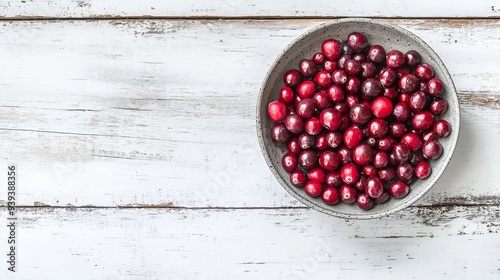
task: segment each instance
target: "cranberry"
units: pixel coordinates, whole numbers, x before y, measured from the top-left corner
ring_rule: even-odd
[[[411,94],[409,103],[409,107],[414,111],[419,111],[425,108],[425,107],[427,103],[427,96],[424,92],[420,91],[418,91]]]
[[[298,160],[295,154],[288,152],[282,158],[282,165],[285,170],[290,172],[296,169],[298,164]]]
[[[342,85],[346,83],[347,81],[348,76],[345,70],[343,69],[338,69],[332,72],[332,80],[334,84],[338,85]]]
[[[396,173],[394,168],[390,167],[385,167],[387,168],[380,169],[378,172],[378,176],[380,179],[381,180],[385,182],[389,182],[393,181],[396,177]]]
[[[419,135],[411,132],[404,135],[401,140],[401,143],[406,145],[409,148],[414,151],[419,150],[421,147],[423,143],[423,142]]]
[[[299,170],[294,170],[290,175],[290,181],[294,186],[299,187],[303,187],[305,184],[307,179],[306,175],[303,171]]]
[[[409,147],[402,143],[396,143],[395,145],[394,143],[393,151],[394,159],[398,162],[405,162],[409,160],[411,156],[411,151]]]
[[[355,94],[359,92],[361,86],[361,82],[359,78],[356,76],[349,76],[344,86],[348,94]]]
[[[444,85],[440,79],[438,78],[433,78],[429,80],[427,84],[427,91],[430,96],[435,97],[436,97],[442,94],[444,90]]]
[[[271,129],[271,138],[273,142],[277,144],[281,144],[285,142],[289,139],[290,135],[287,130],[284,124],[282,123],[281,123],[274,125]]]
[[[421,60],[421,58],[420,54],[416,51],[415,50],[411,50],[407,52],[406,53],[405,55],[406,59],[406,63],[410,66],[415,66],[419,64]]]
[[[330,151],[323,151],[319,156],[319,164],[324,170],[328,171],[332,171],[336,169],[337,169],[341,162],[341,158],[340,157],[336,152]]]
[[[361,193],[365,192],[365,188],[367,177],[368,176],[362,175],[361,175],[359,180],[353,185],[352,185],[355,190]]]
[[[400,78],[404,75],[410,73],[410,68],[407,66],[404,66],[394,69],[398,77]]]
[[[325,133],[322,133],[317,135],[315,141],[314,148],[319,151],[323,151],[327,149],[328,149],[328,147],[327,138]]]
[[[313,147],[315,143],[315,137],[305,132],[302,132],[298,137],[298,142],[301,149],[306,150],[304,149],[309,149]]]
[[[368,46],[368,41],[366,37],[362,34],[358,32],[354,32],[350,34],[349,34],[347,38],[347,43],[350,48],[356,52],[356,51],[360,51],[364,49]]]
[[[377,146],[379,150],[386,151],[391,151],[393,148],[394,143],[394,139],[393,138],[389,136],[386,136],[379,139],[378,140]]]
[[[403,123],[399,122],[394,122],[389,125],[389,127],[390,135],[398,138],[403,136],[407,131],[407,127]]]
[[[311,98],[306,98],[301,100],[300,100],[297,105],[296,111],[299,116],[306,119],[313,117],[314,113],[315,105],[314,100]]]
[[[326,134],[326,144],[332,148],[336,148],[338,147],[342,144],[342,140],[343,136],[340,132],[336,131],[335,132],[331,131]]]
[[[288,152],[292,153],[296,155],[298,155],[302,150],[299,143],[298,138],[295,137],[291,139],[287,142],[287,148]]]
[[[361,62],[361,77],[364,79],[373,78],[375,77],[377,73],[376,72],[377,68],[376,68],[375,64],[374,64],[370,62]]]
[[[380,138],[384,136],[388,133],[389,128],[387,123],[385,120],[379,119],[374,119],[372,120],[371,120],[367,127],[369,133],[372,137],[376,138]]]
[[[355,190],[352,186],[346,185],[342,185],[339,191],[341,199],[344,203],[353,203],[356,201],[357,195],[356,191]]]
[[[323,110],[320,114],[319,119],[322,125],[327,129],[333,131],[337,130],[340,126],[342,122],[342,114],[338,111],[335,109],[331,108]]]
[[[386,118],[391,115],[391,114],[393,110],[393,106],[391,100],[386,97],[381,96],[383,97],[378,97],[374,100],[373,101],[371,105],[371,110],[374,116],[378,118]]]
[[[285,85],[292,88],[296,86],[300,83],[301,79],[301,75],[299,71],[295,69],[291,69],[286,72],[283,79]]]
[[[342,164],[347,164],[352,163],[352,153],[351,149],[350,149],[345,146],[343,146],[339,148],[338,147],[337,151],[341,159]]]
[[[355,126],[350,126],[352,127],[347,128],[345,132],[344,133],[343,138],[345,146],[352,149],[353,148],[362,142],[363,138],[363,133],[361,129],[359,127]]]
[[[373,200],[374,203],[377,204],[381,204],[387,202],[390,197],[388,193],[384,190],[383,194],[379,197]]]
[[[321,48],[322,53],[329,59],[335,59],[339,58],[342,52],[341,44],[336,40],[330,39],[323,41]]]
[[[322,184],[324,184],[326,180],[326,175],[325,171],[321,168],[311,168],[307,173],[308,177],[310,180],[314,180],[319,182]]]
[[[299,84],[297,88],[297,93],[300,98],[304,99],[313,97],[316,91],[316,85],[313,81],[307,80]]]
[[[337,103],[334,107],[334,109],[338,110],[338,111],[344,115],[349,109],[347,105],[348,104],[341,102],[343,103]],[[343,122],[344,124],[344,121]]]
[[[389,98],[391,100],[396,100],[398,98],[398,94],[397,90],[393,87],[386,87],[388,88],[384,88],[384,91],[383,96]]]
[[[338,171],[331,171],[333,172],[329,172],[326,174],[326,178],[325,182],[328,187],[340,187],[343,183],[340,176],[340,172]]]
[[[328,97],[332,102],[337,103],[342,102],[344,98],[345,95],[343,90],[340,86],[336,85],[333,85],[329,87],[326,92]]]
[[[427,92],[427,82],[421,81],[420,82],[419,91]]]
[[[323,53],[315,53],[312,58],[312,60],[315,64],[319,65],[324,63],[325,59],[325,57]]]
[[[373,206],[373,202],[369,195],[365,193],[363,193],[359,195],[356,201],[359,208],[366,211],[371,209]]]
[[[431,173],[431,168],[428,162],[423,161],[418,164],[415,169],[415,176],[420,179],[425,179],[429,177]]]
[[[418,78],[426,81],[431,79],[434,75],[434,70],[429,64],[423,63],[418,65],[417,65],[415,69],[415,76],[418,77]]]
[[[433,126],[434,122],[434,115],[428,111],[422,111],[414,114],[412,118],[412,124],[413,128],[422,131],[430,129]]]
[[[332,81],[330,73],[329,73],[326,71],[322,70],[317,72],[315,77],[314,80],[317,85],[321,87],[327,87],[331,85]]]
[[[409,104],[410,99],[411,95],[407,93],[401,93],[398,98],[398,100],[399,102]]]
[[[415,151],[412,155],[409,162],[412,166],[416,166],[420,163],[424,161],[425,161],[425,159],[422,154],[421,151]]]
[[[361,88],[363,95],[369,99],[372,99],[376,97],[381,95],[383,93],[384,89],[381,83],[376,79],[372,78],[368,78],[362,83]]]
[[[328,187],[324,189],[322,195],[321,193],[321,198],[324,203],[328,205],[332,205],[338,203],[340,200],[339,192],[335,188],[331,187]]]
[[[337,67],[339,68],[343,68],[341,69],[345,68],[345,65],[346,61],[350,60],[352,58],[351,55],[344,54],[340,56],[337,61]]]
[[[352,55],[354,52],[351,47],[350,48],[348,44],[344,42],[344,43],[341,44],[342,52],[342,54],[347,54]]]
[[[268,104],[268,110],[267,112],[270,119],[275,122],[279,122],[286,118],[287,113],[287,109],[286,105],[282,102],[278,101],[273,101]]]
[[[403,162],[399,164],[398,164],[396,168],[396,174],[399,179],[405,182],[409,182],[412,178],[414,173],[414,170],[411,164],[407,162]]]
[[[349,112],[349,116],[352,122],[357,125],[363,125],[367,123],[370,120],[371,116],[371,112],[369,108],[365,105],[361,103],[360,103],[351,107],[351,108]]]
[[[298,115],[294,114],[291,114],[286,117],[284,122],[287,130],[292,133],[297,134],[301,133],[304,129],[304,122],[302,118]]]
[[[397,78],[397,76],[396,72],[392,69],[387,67],[385,67],[381,69],[378,75],[378,78],[382,84],[382,85],[387,87],[393,85]]]
[[[316,197],[320,195],[321,195],[322,191],[323,191],[321,183],[317,181],[313,180],[309,180],[305,185],[304,188],[305,193],[311,197]]]
[[[372,62],[375,63],[380,63],[384,61],[386,56],[386,53],[383,47],[379,45],[374,45],[370,47],[367,52],[367,59]]]
[[[417,77],[409,73],[402,75],[400,79],[399,80],[398,85],[401,90],[406,93],[410,93],[414,92],[418,89],[420,85],[419,81]]]
[[[448,106],[448,104],[446,100],[440,98],[436,98],[430,103],[429,110],[435,115],[439,115],[443,113],[447,110]]]
[[[321,110],[328,108],[330,105],[330,101],[325,91],[319,91],[313,96],[314,104],[315,102],[315,107]]]
[[[389,195],[393,197],[394,198],[399,199],[405,197],[409,192],[409,186],[405,183],[401,181],[395,181],[397,182],[392,183],[389,188],[388,191]]]
[[[436,140],[430,140],[426,142],[425,142],[422,147],[422,152],[425,158],[430,159],[436,159],[440,157],[443,151],[443,149],[440,143]]]
[[[434,124],[433,128],[433,132],[437,135],[436,136],[441,138],[446,137],[450,134],[451,130],[451,126],[449,124],[446,120],[437,120]]]
[[[387,166],[389,162],[389,157],[387,153],[383,151],[378,151],[374,154],[372,162],[375,168],[379,169],[383,168]]]
[[[344,183],[348,185],[351,185],[356,183],[359,179],[360,175],[359,171],[355,165],[353,164],[346,164],[341,168],[340,172],[341,178]]]
[[[368,137],[366,140],[366,145],[367,143],[370,147],[374,148],[376,147],[378,142],[376,141],[378,140],[373,137]]]
[[[360,165],[364,165],[368,164],[371,160],[373,152],[371,148],[368,144],[364,143],[362,143],[358,145],[353,149],[352,155],[354,162]]]
[[[396,120],[402,122],[408,120],[411,116],[411,112],[410,108],[407,104],[402,102],[399,102],[394,105],[394,106],[392,114]]]
[[[348,107],[351,108],[355,105],[359,103],[359,100],[357,96],[353,94],[348,94],[347,96],[346,94],[345,100]]]
[[[378,170],[372,165],[371,164],[367,164],[362,166],[362,171],[365,175],[369,177],[373,177],[377,176],[377,174]]]
[[[383,194],[384,188],[382,181],[378,178],[376,177],[372,177],[367,179],[365,187],[366,193],[372,198],[377,198]]]
[[[403,66],[405,62],[405,55],[399,51],[397,50],[392,50],[388,52],[386,56],[386,62],[387,66],[394,69]]]
[[[315,152],[312,150],[303,150],[299,155],[298,159],[299,165],[303,167],[304,169],[308,170],[312,168],[316,165],[317,160],[317,156]]]
[[[321,132],[323,128],[319,120],[318,119],[313,117],[313,118],[308,119],[305,123],[305,130],[308,134],[312,135],[316,135],[320,133]]]
[[[315,75],[317,70],[316,67],[316,63],[314,63],[314,61],[308,59],[304,59],[299,62],[299,70],[303,77],[311,77]]]
[[[432,129],[430,130],[429,130],[422,132],[422,137],[423,142],[426,142],[432,140],[437,140],[438,138],[437,136]]]
[[[349,75],[355,75],[359,74],[361,70],[361,66],[359,62],[353,59],[351,59],[346,61],[344,67],[346,71]]]
[[[295,105],[295,114],[296,112],[297,106],[298,106],[300,101],[302,101],[302,98],[299,96],[297,95],[296,94],[293,102],[294,107]]]
[[[279,101],[280,101],[287,105],[293,103],[294,97],[294,93],[292,88],[285,86],[281,88],[279,96]]]
[[[365,55],[361,53],[358,53],[353,55],[353,59],[361,63],[366,61],[366,57]]]

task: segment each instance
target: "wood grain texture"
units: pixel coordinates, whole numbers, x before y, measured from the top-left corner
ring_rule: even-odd
[[[1,167],[13,162],[19,166],[21,191],[17,202],[23,205],[44,204],[58,206],[139,206],[144,205],[194,207],[259,207],[300,206],[275,181],[261,156],[255,134],[255,104],[260,85],[269,66],[284,46],[306,30],[324,22],[320,20],[257,21],[253,20],[223,21],[169,21],[134,20],[130,21],[26,21],[4,22],[0,27],[1,82],[2,98],[0,102]],[[459,93],[463,123],[458,148],[450,166],[436,186],[417,204],[424,205],[450,203],[473,204],[494,204],[500,201],[500,189],[494,175],[500,152],[497,141],[500,125],[498,81],[500,77],[500,40],[496,32],[500,27],[500,20],[390,20],[395,24],[408,29],[427,41],[443,59],[454,79]],[[5,181],[4,172],[0,172],[0,182]]]
[[[369,221],[347,221],[330,217],[309,209],[199,210],[175,209],[138,209],[134,210],[100,209],[61,209],[39,208],[23,209],[19,211],[18,244],[19,267],[14,279],[5,269],[0,269],[0,278],[20,280],[45,279],[291,279],[412,279],[498,279],[500,272],[498,251],[500,247],[499,232],[499,206],[485,207],[412,207],[392,217]],[[6,211],[0,211],[0,219],[6,219]],[[0,249],[5,252],[6,242],[1,242]]]
[[[468,1],[440,1],[424,0],[416,2],[411,2],[400,0],[365,0],[350,2],[347,6],[345,2],[321,0],[312,5],[309,1],[301,0],[291,2],[282,0],[278,1],[256,1],[228,0],[202,1],[156,1],[152,0],[138,1],[104,0],[65,0],[61,1],[47,0],[25,1],[6,0],[0,3],[0,17],[7,18],[58,18],[141,17],[261,17],[498,17],[500,13],[500,5],[496,0]]]

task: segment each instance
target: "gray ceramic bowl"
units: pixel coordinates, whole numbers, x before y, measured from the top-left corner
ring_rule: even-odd
[[[422,40],[408,31],[378,20],[366,19],[340,19],[326,23],[311,30],[302,35],[285,48],[272,65],[263,83],[259,96],[257,106],[257,132],[260,145],[265,159],[272,172],[281,185],[293,196],[306,205],[317,210],[337,217],[355,219],[368,219],[381,217],[403,209],[417,201],[435,184],[444,171],[450,161],[458,140],[460,121],[459,105],[456,90],[451,77],[444,64],[435,52]],[[276,146],[270,138],[269,133],[273,123],[267,118],[267,106],[269,102],[277,99],[279,90],[283,85],[283,75],[288,69],[297,68],[299,61],[305,58],[311,58],[313,54],[319,51],[321,44],[325,39],[332,38],[345,40],[348,34],[355,31],[363,33],[368,39],[371,45],[380,44],[387,50],[396,49],[405,52],[412,49],[418,51],[422,57],[422,61],[428,63],[434,67],[436,76],[443,80],[446,87],[442,97],[448,101],[449,109],[442,117],[451,123],[452,131],[448,137],[440,140],[444,150],[443,155],[438,160],[432,161],[431,165],[433,169],[431,176],[424,180],[418,180],[410,185],[411,192],[403,199],[391,199],[384,204],[377,205],[369,211],[363,211],[356,206],[342,203],[331,206],[324,204],[320,198],[312,198],[305,194],[304,190],[293,186],[289,181],[289,174],[281,166],[281,157],[286,151],[286,145]]]

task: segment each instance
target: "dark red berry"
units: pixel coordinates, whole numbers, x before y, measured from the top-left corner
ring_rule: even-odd
[[[416,91],[419,87],[420,85],[419,81],[417,77],[409,73],[402,75],[400,79],[399,80],[398,85],[401,90],[402,91],[406,93],[412,93]]]
[[[337,151],[341,159],[342,164],[347,164],[352,163],[352,150],[346,147],[347,146],[343,146],[339,148],[338,147]]]
[[[320,70],[322,71],[318,71],[315,76],[314,81],[318,86],[323,87],[327,87],[331,85],[332,81],[332,79],[331,74],[324,70]]]
[[[325,91],[320,91],[314,94],[313,98],[315,105],[316,108],[322,110],[328,108],[330,105],[331,104],[329,99]]]
[[[385,67],[381,69],[378,75],[378,78],[383,86],[387,87],[393,85],[397,78],[398,77],[396,73],[393,69],[386,67]]]
[[[444,90],[444,85],[442,81],[438,78],[433,78],[429,80],[427,84],[427,92],[430,96],[435,97],[436,97],[442,94]]]
[[[371,78],[367,78],[361,85],[361,90],[364,96],[368,98],[369,99],[373,99],[376,97],[381,96],[384,91],[384,89],[382,85],[378,79]]]
[[[316,63],[314,63],[314,61],[308,59],[304,59],[299,62],[299,70],[303,77],[313,77],[316,73],[317,69],[316,68]]]
[[[411,117],[411,111],[409,106],[408,105],[408,104],[402,102],[398,102],[395,106],[394,104],[393,112],[392,113],[395,119],[400,122],[403,122],[407,120]]]
[[[290,172],[296,169],[298,164],[298,160],[296,155],[292,153],[288,152],[282,158],[282,165],[285,170]]]
[[[297,134],[301,133],[304,129],[304,125],[305,125],[303,120],[299,115],[295,114],[291,114],[286,117],[284,122],[287,130],[292,133]]]
[[[389,129],[390,135],[397,138],[402,137],[407,131],[407,129],[406,125],[400,122],[394,122],[389,125]]]
[[[397,182],[392,183],[389,188],[388,191],[389,195],[393,197],[394,198],[399,199],[405,197],[409,192],[409,186],[405,183],[401,181],[395,181]]]
[[[375,65],[371,62],[368,62],[364,61],[366,62],[361,62],[361,76],[363,79],[374,78],[377,74],[377,69]]]
[[[330,39],[323,41],[321,48],[323,54],[329,59],[335,59],[339,58],[342,52],[341,44],[336,40]]]
[[[348,185],[342,185],[340,188],[339,192],[341,200],[345,203],[353,203],[355,202],[357,198],[357,194],[355,190],[352,186]]]
[[[419,64],[421,60],[421,57],[419,53],[414,50],[409,50],[405,55],[406,59],[406,63],[410,66],[415,66]]]
[[[347,81],[348,76],[345,70],[343,69],[338,69],[332,72],[332,80],[334,84],[339,85],[344,85]]]
[[[327,171],[332,171],[336,169],[337,169],[341,162],[341,158],[340,157],[336,152],[330,151],[325,151],[321,153],[320,153],[318,161],[321,168],[322,168]]]
[[[411,156],[411,151],[409,147],[402,143],[396,143],[395,145],[394,143],[393,152],[394,158],[397,162],[402,163],[400,162],[405,162],[409,160]]]
[[[305,193],[311,197],[316,197],[320,195],[321,195],[322,191],[323,191],[321,183],[317,181],[313,180],[309,180],[305,185],[304,188]]]
[[[373,202],[369,195],[365,193],[361,193],[357,198],[357,206],[361,209],[366,211],[371,209],[373,205]]]
[[[440,143],[436,140],[432,140],[425,142],[422,147],[422,152],[425,158],[430,159],[436,159],[440,157],[442,155],[443,149]]]
[[[268,116],[272,121],[277,122],[284,120],[287,115],[287,109],[286,105],[282,102],[278,101],[273,101],[268,104]]]
[[[414,151],[419,150],[421,147],[423,143],[422,138],[421,140],[420,136],[415,133],[410,132],[410,133],[405,134],[401,139],[401,143],[406,145],[409,148]]]
[[[445,112],[448,108],[448,104],[446,100],[439,98],[437,98],[430,102],[429,110],[435,115],[439,115]]]
[[[298,155],[302,150],[299,143],[298,138],[295,137],[291,139],[287,142],[287,148],[288,152],[292,153],[296,155]]]
[[[279,96],[279,101],[280,101],[287,105],[293,103],[294,97],[294,93],[292,88],[285,86],[281,88]]]
[[[309,149],[313,147],[315,143],[315,137],[305,132],[303,132],[297,137],[300,148],[304,150],[307,149]]]
[[[348,185],[350,185],[354,184],[359,180],[360,176],[359,170],[357,168],[354,164],[346,164],[341,168],[340,172],[341,178],[344,183]]]
[[[343,138],[345,146],[352,149],[353,148],[362,142],[363,138],[363,133],[361,129],[359,127],[355,126],[350,126],[352,127],[347,128],[345,132],[344,133]]]
[[[373,150],[372,149],[369,145],[365,143],[361,143],[354,148],[352,154],[353,160],[356,164],[360,165],[364,165],[368,164],[371,160],[373,154]]]
[[[376,204],[382,204],[386,202],[390,197],[389,195],[385,190],[382,195],[372,201]]]
[[[425,107],[427,103],[427,96],[424,92],[420,91],[418,91],[411,94],[409,104],[408,104],[411,110],[416,111],[420,111],[425,108]]]
[[[386,118],[392,114],[393,110],[393,106],[391,100],[386,97],[380,96],[382,97],[378,97],[374,100],[373,101],[371,105],[371,110],[374,116],[381,119]]]
[[[319,151],[323,151],[329,148],[327,141],[326,133],[320,133],[314,138],[316,138],[315,141],[314,148]]]
[[[326,180],[325,182],[328,187],[336,187],[334,188],[340,187],[343,183],[340,176],[340,172],[338,171],[331,171],[333,172],[328,172],[326,175]]]
[[[405,55],[399,51],[397,50],[392,50],[388,52],[386,56],[386,62],[387,66],[394,69],[403,66],[405,62]]]
[[[294,186],[299,187],[303,187],[305,184],[307,180],[306,174],[303,171],[299,170],[294,170],[290,175],[290,181]]]
[[[397,90],[393,87],[386,87],[388,88],[384,88],[384,91],[383,96],[388,98],[393,101],[397,100],[398,96],[398,94]]]
[[[331,131],[326,134],[326,142],[329,147],[334,148],[338,148],[342,143],[343,134],[341,133],[337,131]]]
[[[303,167],[304,169],[308,170],[314,167],[316,167],[315,166],[317,162],[317,157],[316,153],[312,150],[304,150],[299,154],[298,161],[299,165]]]
[[[346,61],[344,67],[346,71],[349,75],[356,75],[360,73],[361,69],[361,64],[357,61],[353,59],[351,59]]]
[[[389,136],[386,136],[379,139],[378,140],[377,146],[379,150],[386,151],[391,151],[393,148],[394,143],[394,139],[393,138]]]
[[[398,164],[396,168],[396,174],[399,179],[404,182],[409,182],[412,178],[414,174],[414,170],[412,165],[410,163],[406,162],[401,162],[403,163]]]
[[[336,188],[330,187],[328,187],[323,190],[321,197],[321,198],[324,203],[328,205],[333,205],[339,202],[340,201],[340,197],[339,193]]]
[[[295,69],[291,69],[293,70],[288,70],[285,74],[283,79],[285,86],[291,87],[293,88],[297,86],[300,83],[301,79],[301,75],[299,71]]]
[[[446,137],[450,134],[451,130],[451,126],[449,124],[446,120],[437,120],[434,124],[433,128],[433,132],[437,135],[436,136],[441,138]]]
[[[303,99],[309,98],[313,97],[316,92],[316,85],[313,81],[307,80],[305,81],[304,81],[298,85],[296,90],[299,97]]]
[[[420,179],[425,179],[429,177],[431,173],[431,169],[432,170],[428,162],[423,161],[418,164],[415,169],[415,176]]]
[[[324,63],[325,59],[325,57],[323,53],[317,53],[313,55],[312,60],[316,65],[320,65]]]
[[[417,65],[415,69],[415,76],[420,79],[426,81],[431,79],[434,75],[434,69],[429,64],[423,63],[418,65]]]
[[[344,98],[345,94],[343,89],[340,86],[336,85],[332,85],[327,89],[326,93],[328,97],[332,102],[337,103],[342,102]]]
[[[355,94],[359,92],[361,86],[361,82],[360,79],[356,76],[348,76],[347,80],[344,86],[348,94]]]
[[[347,38],[347,43],[350,48],[355,51],[360,51],[364,49],[368,46],[368,41],[366,37],[362,34],[358,32],[354,32],[350,34],[349,34]]]
[[[342,123],[342,114],[338,111],[335,109],[331,108],[323,110],[320,114],[319,119],[322,125],[327,129],[333,131],[337,130],[341,125]]]
[[[379,45],[374,45],[370,47],[367,52],[367,59],[372,62],[375,63],[380,63],[384,61],[386,56],[386,53],[383,47]]]
[[[271,129],[271,138],[273,142],[277,144],[281,144],[285,142],[289,139],[290,135],[285,126],[283,123],[281,123],[274,125]]]
[[[434,122],[434,116],[431,112],[427,111],[422,111],[414,114],[412,118],[412,125],[414,129],[421,131],[427,130],[431,128],[433,126]]]
[[[396,179],[396,173],[394,168],[392,167],[385,167],[387,168],[380,169],[378,172],[378,176],[380,179],[381,180],[385,182],[390,182]]]
[[[299,101],[296,108],[297,115],[305,119],[308,119],[314,116],[315,103],[312,98],[306,98]]]
[[[309,179],[311,180],[315,180],[323,184],[326,182],[326,172],[321,168],[311,168],[307,173]]]
[[[349,111],[349,117],[352,122],[353,123],[357,125],[363,125],[367,123],[370,119],[372,114],[370,108],[367,106],[361,103],[360,103],[351,107]]]
[[[383,194],[384,189],[383,182],[377,177],[372,177],[367,179],[365,187],[366,193],[372,198],[377,198]]]
[[[387,153],[383,151],[377,151],[374,155],[372,161],[373,164],[375,168],[379,169],[383,168],[387,166],[389,162],[389,157]]]
[[[388,133],[389,129],[389,127],[386,121],[381,119],[373,119],[368,123],[367,127],[369,135],[375,138],[380,138],[384,136]]]

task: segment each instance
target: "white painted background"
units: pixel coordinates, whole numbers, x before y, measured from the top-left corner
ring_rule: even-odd
[[[495,8],[496,1],[479,1],[475,4],[423,1],[412,7],[397,1],[361,1],[348,7],[333,1],[318,1],[317,7],[303,0],[288,4],[284,1],[183,1],[179,4],[149,0],[127,4],[117,1],[64,1],[4,1],[0,3],[0,169],[13,162],[19,167],[19,273],[7,273],[5,264],[0,266],[0,279],[367,279],[498,279],[500,275],[500,189],[498,182],[500,119],[500,35],[500,3]],[[424,39],[441,57],[453,76],[459,95],[463,120],[459,145],[449,168],[435,187],[415,205],[389,217],[371,221],[345,221],[304,208],[281,188],[269,171],[258,149],[255,132],[255,102],[264,74],[281,49],[305,31],[338,16],[368,16],[390,18],[384,20],[407,29]],[[1,223],[6,219],[6,189],[0,189]],[[7,230],[0,230],[0,255],[5,255]],[[240,172],[227,177],[225,170],[235,164]],[[6,172],[0,171],[0,182],[6,182]],[[439,8],[427,8],[431,2]]]

